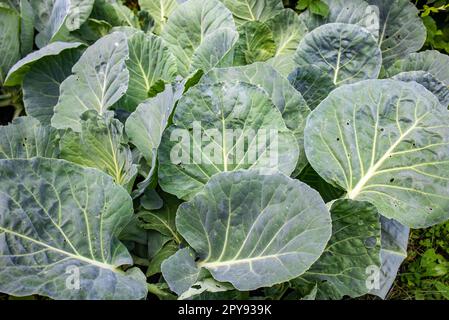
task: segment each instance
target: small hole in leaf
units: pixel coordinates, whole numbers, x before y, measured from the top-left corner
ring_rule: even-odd
[[[380,131],[383,132],[384,130],[384,128],[381,128]]]
[[[390,181],[390,183],[394,182],[394,178],[391,178]]]
[[[377,241],[376,237],[369,237],[365,239],[364,243],[365,247],[370,248],[374,248],[376,245]]]
[[[338,138],[335,140],[340,141],[340,139]]]

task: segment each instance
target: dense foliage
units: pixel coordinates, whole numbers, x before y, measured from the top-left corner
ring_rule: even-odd
[[[425,2],[427,4],[422,4],[421,16],[425,25],[427,29],[427,33],[426,46],[449,54],[449,28],[448,24],[449,20],[449,1],[445,0],[430,0]]]
[[[281,0],[142,0],[125,5],[117,0],[11,0],[0,2],[0,83],[2,87],[0,106],[12,109],[13,122],[0,128],[0,292],[15,296],[39,295],[57,299],[252,299],[337,299],[370,295],[386,298],[407,251],[409,228],[420,229],[437,225],[449,220],[449,56],[430,49],[419,52],[424,45],[442,49],[428,30],[433,14],[447,8],[426,6],[421,12],[408,0],[303,0],[293,5],[300,13],[284,6]],[[426,254],[428,265],[445,258],[430,248]],[[445,297],[446,283],[435,284]]]

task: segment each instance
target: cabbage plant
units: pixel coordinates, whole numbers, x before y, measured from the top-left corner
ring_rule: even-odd
[[[16,108],[12,122],[0,128],[0,292],[15,296],[41,295],[56,299],[195,299],[340,299],[373,295],[386,299],[401,264],[406,257],[409,228],[425,228],[449,220],[449,57],[432,50],[421,51],[427,33],[414,5],[407,0],[322,0],[330,9],[326,17],[308,11],[298,14],[278,0],[139,0],[139,10],[131,10],[118,0],[12,0],[0,2],[0,63],[1,105]]]

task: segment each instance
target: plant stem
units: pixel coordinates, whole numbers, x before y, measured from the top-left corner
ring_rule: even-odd
[[[0,99],[0,107],[5,107],[10,106],[12,105],[10,100],[5,100],[1,101]]]
[[[149,284],[147,283],[148,292],[149,292],[157,296],[162,299],[167,300],[176,300],[176,297],[173,295],[160,289],[157,285],[153,284]]]
[[[23,106],[20,104],[13,104],[13,105],[15,109],[13,117],[13,120],[20,116],[20,114],[21,114],[23,110]]]
[[[0,100],[8,100],[12,98],[12,94],[8,93],[6,94],[4,94],[0,95]]]

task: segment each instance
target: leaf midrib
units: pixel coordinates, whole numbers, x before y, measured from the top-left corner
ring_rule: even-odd
[[[55,252],[69,257],[89,264],[97,267],[109,270],[114,272],[119,273],[120,271],[112,265],[107,264],[78,255],[59,249],[37,240],[21,234],[3,227],[0,227],[0,231],[11,234],[12,235],[26,240],[34,243]]]
[[[360,193],[371,178],[375,175],[377,171],[382,165],[390,156],[393,152],[396,147],[404,140],[404,138],[414,130],[422,119],[427,116],[428,112],[418,119],[416,119],[413,125],[409,128],[396,140],[379,160],[375,164],[371,166],[363,177],[359,181],[353,189],[348,192],[347,198],[354,200]]]
[[[182,242],[177,233],[169,224],[168,222],[167,222],[156,214],[152,212],[148,212],[149,214],[153,216],[165,226],[169,231],[172,235],[174,239],[178,244]]]
[[[273,255],[259,256],[251,258],[247,258],[234,260],[221,261],[213,262],[203,262],[198,263],[198,267],[213,268],[219,268],[219,267],[232,265],[246,263],[251,263],[254,261],[264,260],[269,259],[278,259],[278,258],[283,256],[295,254],[296,256],[299,252],[285,252],[283,253],[275,254]]]

